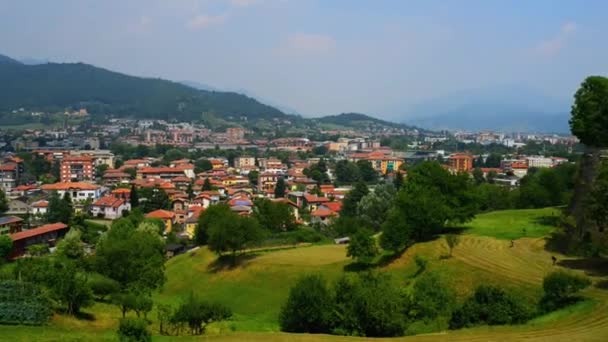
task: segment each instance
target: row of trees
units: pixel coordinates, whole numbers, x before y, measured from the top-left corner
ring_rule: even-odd
[[[239,253],[248,248],[254,247],[270,234],[291,231],[297,228],[295,218],[289,205],[284,202],[272,201],[268,199],[256,199],[253,213],[250,217],[238,215],[227,204],[219,204],[211,206],[201,214],[196,228],[194,240],[199,245],[208,245],[209,249],[220,255],[229,253],[235,261]]]
[[[282,331],[305,333],[323,333],[375,337],[400,336],[406,333],[409,326],[418,322],[448,326],[453,329],[478,325],[499,325],[524,323],[536,315],[549,312],[566,306],[581,299],[577,293],[589,285],[589,279],[561,271],[551,273],[545,277],[543,284],[543,296],[536,307],[529,300],[497,286],[489,285],[479,285],[471,297],[467,298],[462,304],[458,304],[456,293],[438,273],[425,272],[423,268],[421,273],[412,286],[397,286],[387,274],[367,272],[358,274],[354,276],[346,275],[340,278],[330,287],[320,275],[312,275],[301,278],[292,288],[286,302],[280,311],[280,322]]]

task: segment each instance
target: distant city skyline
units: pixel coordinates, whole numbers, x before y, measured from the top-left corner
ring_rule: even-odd
[[[608,28],[604,15],[608,9],[606,1],[524,1],[502,2],[480,0],[453,2],[427,1],[410,2],[403,1],[191,0],[77,1],[73,0],[39,1],[0,1],[0,29],[1,53],[18,59],[30,58],[63,62],[83,62],[132,75],[199,82],[221,89],[244,90],[271,104],[290,108],[307,117],[347,112],[368,113],[380,118],[408,120],[417,105],[470,90],[516,88],[529,89],[566,105],[584,77],[593,74],[608,75],[608,47],[601,43]]]

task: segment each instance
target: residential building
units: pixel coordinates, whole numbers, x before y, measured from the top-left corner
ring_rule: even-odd
[[[170,233],[173,229],[173,228],[175,221],[175,214],[174,212],[161,209],[157,209],[159,210],[156,210],[146,214],[145,217],[148,218],[160,219],[164,224],[165,226],[165,231],[166,233]]]
[[[90,181],[95,179],[95,169],[92,156],[75,156],[67,155],[61,160],[60,167],[60,178],[61,182],[75,182]]]
[[[243,156],[235,158],[234,163],[234,167],[238,169],[247,168],[251,168],[255,167],[255,157],[249,156]]]
[[[369,153],[354,153],[348,156],[348,159],[353,162],[361,160],[366,160],[370,162],[375,170],[380,173],[385,175],[394,171],[399,170],[405,159],[393,156],[391,150],[377,150]]]
[[[131,204],[124,199],[115,196],[109,195],[101,198],[91,204],[90,209],[91,214],[95,217],[104,218],[113,220],[122,217],[124,211],[129,211],[131,208]]]
[[[262,192],[269,190],[273,190],[281,176],[275,173],[261,173],[258,178],[258,190]]]
[[[18,165],[15,163],[8,163],[0,165],[0,186],[5,193],[9,192],[16,187],[18,180],[19,173],[18,172]]]
[[[245,134],[245,130],[244,128],[236,127],[231,127],[226,129],[226,135],[228,140],[232,142],[237,142],[244,139]]]
[[[48,207],[48,201],[44,200],[41,200],[34,202],[30,205],[32,214],[38,216],[42,216],[46,215]]]
[[[41,190],[48,192],[52,192],[56,191],[62,199],[68,192],[73,203],[81,202],[87,200],[95,201],[100,197],[101,193],[101,188],[94,184],[82,182],[58,182],[60,183],[49,184],[45,184],[41,186]]]
[[[91,157],[95,166],[108,165],[108,168],[113,169],[115,166],[115,157],[113,153],[109,150],[79,150],[75,151],[71,151],[69,155],[76,156],[87,156]]]
[[[14,215],[26,215],[30,210],[30,206],[26,203],[22,201],[18,200],[10,200],[8,204],[8,210],[5,214]]]
[[[449,166],[450,170],[454,172],[469,172],[473,167],[473,163],[474,157],[467,153],[455,153],[448,156]]]
[[[178,177],[185,176],[191,179],[195,177],[194,169],[194,165],[190,164],[184,164],[179,166],[171,167],[145,167],[137,170],[137,179],[149,178],[172,179]]]
[[[531,156],[526,158],[529,168],[549,168],[553,166],[553,159],[551,158],[539,156]]]

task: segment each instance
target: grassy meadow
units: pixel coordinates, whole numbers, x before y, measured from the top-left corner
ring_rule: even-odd
[[[279,332],[278,315],[291,287],[301,275],[318,272],[331,282],[352,268],[344,245],[311,245],[298,247],[256,252],[243,256],[236,268],[217,261],[217,257],[205,248],[173,258],[166,263],[167,281],[163,289],[154,295],[154,302],[175,305],[191,292],[229,306],[235,314],[231,320],[211,325],[204,336],[167,337],[158,335],[155,311],[147,317],[154,322],[150,325],[155,341],[183,340],[188,341],[356,341],[361,338],[323,335],[287,334]],[[539,291],[544,275],[561,266],[552,266],[551,256],[556,255],[561,261],[567,257],[545,251],[545,236],[553,230],[546,218],[557,214],[558,209],[547,209],[506,211],[481,214],[466,226],[459,245],[454,249],[452,258],[446,258],[448,250],[443,238],[414,245],[397,259],[376,269],[391,274],[394,281],[407,286],[417,269],[414,262],[415,255],[422,255],[429,259],[428,269],[444,275],[461,299],[470,294],[476,285],[492,283],[515,290],[522,296],[533,300],[540,295]],[[604,340],[608,334],[608,291],[592,287],[584,291],[589,299],[572,306],[535,319],[524,325],[512,326],[482,327],[452,331],[434,326],[414,325],[410,332],[419,335],[387,340],[461,341],[518,340],[585,341]],[[0,326],[0,341],[116,341],[115,331],[120,313],[117,307],[100,303],[84,310],[94,318],[83,320],[56,314],[51,323],[44,327]],[[510,239],[517,239],[514,247],[510,247]],[[602,280],[597,276],[591,276],[594,281]],[[526,227],[526,235],[521,234]]]

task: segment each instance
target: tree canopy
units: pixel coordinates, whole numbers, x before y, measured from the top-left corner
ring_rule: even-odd
[[[578,137],[582,143],[589,146],[600,147],[608,147],[608,78],[597,76],[589,76],[581,85],[574,97],[575,99],[571,112],[570,126],[572,133]]]

